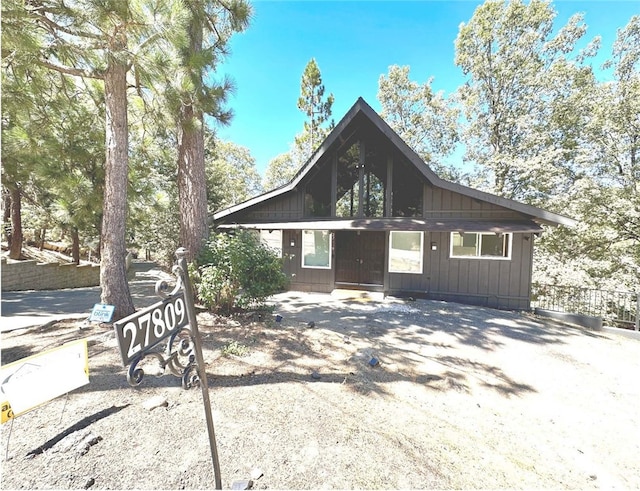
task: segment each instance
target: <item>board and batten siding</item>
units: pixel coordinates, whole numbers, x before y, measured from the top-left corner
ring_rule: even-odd
[[[283,228],[283,267],[292,290],[328,292],[335,287],[336,270],[335,243],[332,255],[331,269],[303,268],[301,264],[301,231],[292,228],[311,227],[384,231],[386,243],[383,288],[387,294],[416,296],[513,309],[528,309],[535,233],[512,233],[511,258],[450,258],[451,230],[478,232],[485,230],[541,230],[533,224],[536,218],[550,224],[569,224],[572,220],[546,211],[441,180],[434,174],[420,157],[399,141],[399,137],[364,100],[359,98],[292,181],[282,187],[214,215],[216,223],[229,227],[246,225],[258,229],[261,225]],[[353,224],[346,217],[335,217],[338,198],[338,158],[357,142],[361,151],[359,164],[364,163],[362,157],[371,158],[374,170],[381,171],[386,161],[386,175],[377,176],[386,184],[384,195],[384,219],[361,217]],[[390,230],[424,229],[423,271],[419,274],[388,272]],[[330,203],[331,216],[305,217],[305,189],[309,189],[310,216],[316,203],[321,205],[315,212],[326,214],[325,206]],[[360,215],[363,204],[365,167],[359,167],[358,176]],[[340,186],[356,190],[355,181],[349,177]],[[415,208],[420,208],[422,204],[420,217],[413,217]],[[393,207],[394,193],[398,203]],[[379,289],[379,276],[374,287]],[[316,219],[319,223],[305,224]]]
[[[387,230],[386,239],[384,289],[387,294],[425,296],[429,298],[510,309],[529,309],[529,302],[534,235],[529,233],[513,233],[511,258],[507,260],[476,258],[450,258],[450,232],[424,231],[423,274],[388,273],[389,235]],[[425,181],[423,196],[423,218],[462,219],[470,221],[476,219],[523,219],[520,213],[448,190],[436,187]],[[283,269],[289,281],[289,289],[299,291],[330,292],[335,288],[335,257],[332,253],[332,269],[301,268],[301,230],[283,230]],[[244,213],[236,215],[237,222],[295,220],[303,218],[304,202],[304,193],[298,189],[268,200]],[[431,243],[436,243],[437,251],[431,251]],[[291,238],[295,239],[296,247],[291,247]]]
[[[293,220],[302,218],[304,201],[304,193],[298,192],[292,192],[268,200],[257,207],[252,208],[249,212],[238,215],[238,223],[257,221],[278,221]]]
[[[425,232],[424,242],[423,275],[411,274],[388,273],[385,283],[389,294],[413,292],[417,295],[425,295],[430,298],[512,309],[528,309],[529,305],[534,235],[529,233],[513,233],[511,256],[509,260],[477,258],[450,258],[451,232]],[[521,219],[522,215],[518,213],[487,202],[483,202],[451,191],[435,187],[425,182],[424,191],[424,217],[436,215],[445,218],[482,219],[492,218],[511,219]],[[431,243],[436,244],[437,250],[431,250]]]
[[[301,264],[301,231],[297,230],[283,230],[283,270],[288,280],[290,290],[299,291],[329,293],[334,289],[335,263],[335,257],[332,257],[332,269],[303,268]],[[291,246],[292,238],[295,242],[295,246]]]
[[[487,219],[493,218],[508,219],[522,219],[522,215],[515,211],[507,209],[491,203],[482,201],[448,190],[436,187],[426,183],[424,187],[423,196],[423,217],[428,218],[433,217],[444,218]]]
[[[412,293],[434,299],[455,301],[486,306],[520,310],[529,308],[531,269],[531,254],[534,238],[532,234],[513,234],[511,259],[506,260],[475,258],[450,258],[450,232],[427,232],[425,235],[424,262],[423,274],[388,273],[388,294]],[[432,251],[430,245],[433,241],[437,246],[437,251]]]
[[[513,233],[511,260],[506,260],[475,258],[450,258],[450,232],[432,232],[425,235],[424,275],[389,273],[389,293],[412,292],[425,295],[430,298],[518,310],[529,308],[531,269],[531,257],[534,238],[533,234]],[[432,252],[430,245],[433,241],[437,246],[437,250]]]

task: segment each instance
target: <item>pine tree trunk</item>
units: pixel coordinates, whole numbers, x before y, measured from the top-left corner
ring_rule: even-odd
[[[201,129],[182,127],[180,134],[178,161],[178,183],[180,218],[180,244],[187,249],[187,260],[191,261],[197,254],[206,241],[208,231],[207,220],[207,210],[206,179],[204,161],[204,150],[203,135]],[[182,112],[185,117],[194,113],[193,109],[189,107]],[[191,117],[202,124],[202,115]]]
[[[2,194],[3,192],[3,199],[2,203],[3,209],[3,231],[7,239],[8,245],[10,249],[11,243],[11,194],[8,188],[3,187]]]
[[[21,215],[21,192],[19,186],[11,187],[10,194],[10,205],[11,221],[12,227],[9,253],[9,257],[16,260],[20,259],[21,255],[23,241],[23,237]]]
[[[46,228],[42,228],[40,232],[39,243],[39,250],[43,251],[45,240],[46,242],[46,234],[47,230]]]
[[[71,231],[72,247],[72,257],[73,263],[80,265],[80,252],[79,235],[77,227],[72,227]]]
[[[101,259],[100,284],[102,289],[101,302],[115,306],[113,321],[119,320],[135,311],[127,281],[125,260],[126,256],[125,237],[127,202],[128,160],[128,133],[126,79],[127,66],[125,62],[110,56],[104,76],[106,107],[106,153],[104,198],[101,237]]]
[[[206,241],[208,235],[206,179],[204,155],[203,113],[190,104],[184,104],[181,110],[178,149],[178,174],[177,178],[180,216],[180,245],[188,250],[186,256],[188,261],[193,260]],[[190,28],[190,50],[195,53],[202,51],[202,27],[198,19],[193,19]]]

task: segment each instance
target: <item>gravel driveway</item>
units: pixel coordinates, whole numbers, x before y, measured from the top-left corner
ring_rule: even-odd
[[[364,357],[373,356],[380,360],[380,368],[391,376],[375,390],[384,395],[390,389],[404,402],[403,412],[408,431],[432,431],[434,440],[440,440],[446,464],[465,469],[455,487],[499,487],[640,488],[640,340],[566,325],[528,314],[425,300],[406,302],[389,297],[381,302],[362,300],[335,299],[328,295],[286,293],[276,297],[279,313],[292,322],[307,323],[364,341],[360,349]],[[503,474],[505,481],[495,481],[495,474]],[[424,417],[432,418],[432,424],[425,422]]]
[[[254,479],[253,489],[542,489],[640,489],[640,340],[573,327],[525,314],[434,301],[355,298],[288,292],[271,298],[281,322],[243,318],[229,319],[203,313],[198,316],[209,382],[224,488],[241,479]],[[4,460],[0,487],[7,489],[211,489],[214,483],[199,390],[182,391],[175,376],[147,377],[137,389],[128,386],[113,333],[100,326],[81,329],[74,322],[2,333],[3,363],[75,338],[89,336],[90,384],[23,415],[1,428]],[[165,404],[149,411],[147,401],[159,397]],[[58,441],[80,422],[85,426]],[[47,447],[35,456],[32,450]]]

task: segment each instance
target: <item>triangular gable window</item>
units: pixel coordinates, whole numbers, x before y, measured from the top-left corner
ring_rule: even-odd
[[[358,212],[360,205],[360,146],[359,142],[355,142],[338,156],[337,169],[337,190],[336,217],[351,217],[358,216]]]
[[[325,156],[318,170],[313,174],[305,187],[305,217],[367,218],[398,217],[414,217],[422,215],[423,178],[413,165],[400,157],[381,135],[373,135],[369,134],[365,137],[354,137],[342,145],[337,151]]]
[[[360,217],[373,218],[386,216],[385,210],[386,206],[387,161],[385,149],[371,142],[356,141],[338,156],[337,169],[337,187],[336,216],[344,218]]]

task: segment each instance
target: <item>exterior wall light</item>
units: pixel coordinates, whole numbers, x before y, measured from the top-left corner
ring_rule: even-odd
[[[437,248],[437,243],[435,242],[431,242],[431,250],[433,251],[437,251],[438,247]]]

